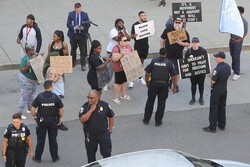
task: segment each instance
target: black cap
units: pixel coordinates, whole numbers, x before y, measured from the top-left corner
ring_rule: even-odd
[[[178,17],[176,19],[175,17],[175,22],[182,22],[183,21],[182,18]]]
[[[192,39],[192,43],[199,43],[200,42],[198,37],[193,37]]]
[[[225,53],[223,52],[219,52],[215,54],[214,53],[214,57],[219,57],[225,59],[226,57]]]
[[[32,20],[36,20],[35,19],[34,15],[30,14],[26,17]]]

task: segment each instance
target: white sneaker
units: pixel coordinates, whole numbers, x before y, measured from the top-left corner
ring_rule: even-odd
[[[108,91],[108,85],[106,84],[103,88],[104,91]]]
[[[22,114],[21,116],[22,120],[26,120],[28,118]]]
[[[129,88],[133,88],[134,84],[133,80],[132,82],[130,82],[128,86]]]
[[[240,77],[240,75],[234,74],[232,78],[233,81],[235,81],[239,79]]]
[[[142,78],[138,79],[138,82],[144,85],[146,85],[146,84],[145,80],[141,77]]]
[[[26,113],[30,114],[32,112],[29,110],[27,110]]]

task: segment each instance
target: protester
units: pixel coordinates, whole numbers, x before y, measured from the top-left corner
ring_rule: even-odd
[[[17,42],[17,43],[21,45],[21,50],[20,57],[21,59],[27,54],[25,50],[25,46],[27,45],[31,45],[34,46],[36,54],[37,53],[39,53],[41,48],[42,43],[42,39],[41,32],[39,28],[37,22],[36,24],[34,15],[30,14],[29,14],[26,19],[26,24],[25,24],[22,26],[20,31],[18,35]]]
[[[109,104],[101,100],[100,99],[100,95],[97,90],[91,90],[88,94],[87,99],[88,97],[88,102],[84,103],[81,108],[79,115],[79,119],[82,124],[83,124],[83,128],[85,137],[85,147],[87,152],[88,162],[89,163],[95,161],[96,161],[96,153],[98,145],[99,143],[100,147],[100,152],[104,159],[111,156],[112,146],[110,135],[111,135],[114,125],[114,113]]]
[[[243,41],[248,32],[248,24],[247,20],[243,17],[244,9],[244,7],[240,6],[238,6],[238,9],[242,18],[242,19],[244,26],[244,31],[243,38],[240,37],[236,35],[232,34],[231,35],[229,43],[230,54],[232,58],[232,69],[234,73],[232,79],[233,80],[235,81],[239,79],[240,77],[240,58],[242,47]]]
[[[127,37],[128,41],[130,41],[130,39],[131,39],[127,30],[124,25],[124,21],[121,19],[119,18],[115,20],[115,27],[112,29],[111,30],[109,34],[109,43],[106,49],[108,57],[111,57],[112,54],[112,50],[118,43],[119,34],[122,34]],[[108,91],[108,85],[106,85],[103,90],[106,91]]]
[[[20,70],[18,74],[18,83],[20,88],[21,94],[20,92],[20,97],[18,105],[18,110],[21,114],[22,112],[21,118],[23,119],[27,119],[27,118],[23,113],[26,105],[27,107],[27,112],[30,113],[31,105],[31,104],[34,99],[37,83],[38,85],[37,78],[29,61],[33,56],[35,52],[35,47],[32,45],[28,45],[30,44],[26,45],[25,50],[27,54],[22,58],[20,66]]]
[[[89,71],[87,75],[87,78],[89,85],[90,83],[91,89],[96,89],[101,96],[102,90],[103,89],[98,86],[97,75],[97,71],[101,71],[108,66],[106,65],[111,62],[111,58],[110,57],[106,57],[104,60],[101,56],[102,47],[100,42],[96,40],[93,40],[91,44],[91,49],[89,55]]]
[[[29,128],[24,124],[22,123],[21,114],[17,113],[12,116],[12,123],[8,125],[8,126],[4,133],[4,137],[2,147],[2,159],[5,163],[5,167],[25,167],[26,159],[28,151],[29,153],[29,157],[32,158],[33,154],[32,150],[33,150],[31,137]]]
[[[147,58],[148,54],[149,46],[148,41],[148,37],[141,39],[137,40],[136,37],[139,35],[135,33],[135,25],[136,25],[147,22],[146,17],[146,13],[144,11],[140,11],[138,14],[139,17],[139,21],[135,22],[132,26],[131,31],[131,38],[134,39],[135,43],[134,44],[134,50],[137,50],[139,56],[142,64],[143,65],[145,59]],[[142,76],[140,78],[139,76],[138,82],[144,85],[146,85],[146,83]]]
[[[200,93],[199,101],[200,105],[204,105],[203,93],[204,91],[204,83],[206,75],[207,74],[201,74],[199,75],[191,76],[190,78],[191,86],[191,90],[192,98],[189,103],[191,105],[193,105],[194,104],[196,100],[195,101],[196,90],[197,84],[199,87],[199,95]],[[190,48],[186,51],[185,56],[187,58],[191,57],[195,57],[203,55],[206,55],[207,57],[207,52],[204,48],[200,46],[200,42],[198,37],[194,37],[193,39],[192,37],[192,47]]]
[[[126,84],[127,80],[123,67],[122,67],[120,59],[125,56],[129,53],[133,51],[132,47],[128,44],[128,42],[127,37],[121,34],[121,35],[118,39],[118,44],[113,48],[112,53],[113,69],[115,73],[115,78],[114,91],[114,95],[113,102],[117,104],[121,104],[121,102],[118,98],[119,94],[120,91],[122,96],[119,98],[127,100],[131,100],[130,95],[129,97],[126,93]]]
[[[68,31],[67,36],[68,36],[70,40],[71,50],[72,62],[72,66],[75,67],[76,63],[76,52],[78,46],[80,50],[80,56],[81,70],[85,72],[86,68],[87,46],[86,33],[88,33],[88,30],[90,26],[88,14],[86,12],[82,11],[82,7],[80,3],[76,3],[74,7],[74,11],[70,12],[69,11],[67,22]]]
[[[219,52],[215,54],[214,53],[215,61],[217,64],[216,68],[213,71],[213,72],[211,80],[211,84],[212,90],[211,88],[210,104],[209,119],[210,125],[207,127],[205,127],[202,129],[206,132],[216,133],[216,127],[218,126],[220,130],[225,130],[226,122],[226,110],[227,90],[227,83],[228,79],[231,74],[231,70],[230,66],[226,63],[224,61],[226,57],[226,56],[224,52]]]

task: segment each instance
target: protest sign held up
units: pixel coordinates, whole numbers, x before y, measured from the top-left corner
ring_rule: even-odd
[[[172,31],[168,33],[167,33],[169,41],[170,46],[171,45],[177,42],[176,41],[176,40],[180,40],[182,41],[187,40],[187,37],[185,29],[180,29],[178,30]]]
[[[130,82],[135,80],[144,75],[145,75],[144,69],[142,65],[138,54],[136,50],[121,58],[121,63],[122,65],[127,78],[127,81]]]
[[[100,71],[95,71],[97,72],[97,76],[98,86],[100,88],[102,88],[112,80],[113,73],[112,62],[111,62],[109,63],[108,63],[104,70]]]
[[[138,34],[136,38],[136,40],[142,39],[148,37],[155,35],[155,30],[154,21],[150,21],[140,24],[134,26],[135,30],[135,34]]]
[[[50,59],[50,65],[51,73],[61,73],[59,74],[68,73],[72,73],[72,56],[51,56]]]
[[[209,56],[207,55],[203,55],[199,56],[191,57],[186,58],[178,59],[178,66],[180,74],[180,78],[182,79],[191,77],[192,76],[203,74],[207,74],[210,73],[210,63]]]
[[[38,56],[29,60],[29,61],[36,76],[39,83],[40,83],[44,82],[43,71],[44,60],[42,56],[40,55],[38,55]]]

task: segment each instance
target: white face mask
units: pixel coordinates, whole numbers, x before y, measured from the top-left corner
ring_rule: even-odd
[[[180,24],[176,24],[174,21],[174,26],[175,30],[181,29],[183,25],[182,21]]]

